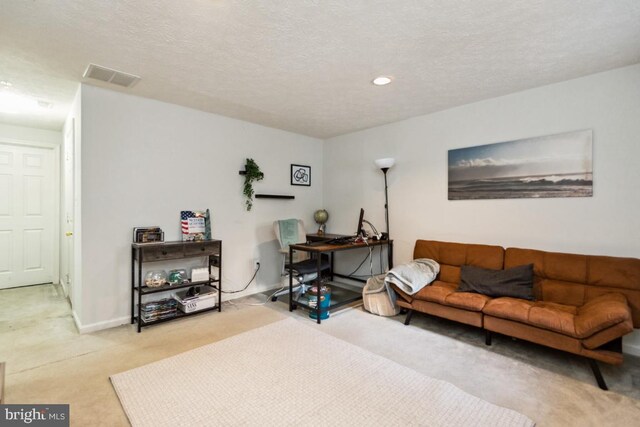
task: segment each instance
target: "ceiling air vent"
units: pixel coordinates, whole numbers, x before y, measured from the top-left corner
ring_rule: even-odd
[[[90,64],[83,75],[84,78],[90,78],[110,83],[129,88],[135,85],[141,78],[137,76],[112,69],[94,64]]]

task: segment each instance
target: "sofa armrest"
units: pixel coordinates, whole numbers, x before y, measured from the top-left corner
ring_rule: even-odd
[[[599,296],[591,300],[582,306],[578,308],[575,319],[575,325],[576,335],[580,338],[587,338],[605,329],[623,322],[627,322],[631,320],[631,311],[626,298],[622,293],[608,293]]]
[[[398,296],[410,303],[412,302],[414,298],[411,296],[407,294],[398,288],[395,284],[391,284],[392,289],[393,289]]]

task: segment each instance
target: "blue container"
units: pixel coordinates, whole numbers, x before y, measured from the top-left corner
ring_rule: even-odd
[[[321,286],[320,291],[320,304],[321,312],[320,319],[323,320],[327,319],[329,316],[329,308],[331,300],[331,291],[330,287],[326,286]],[[316,306],[317,306],[318,296],[317,286],[312,286],[307,292],[308,302],[310,307],[309,317],[313,319],[317,319]]]

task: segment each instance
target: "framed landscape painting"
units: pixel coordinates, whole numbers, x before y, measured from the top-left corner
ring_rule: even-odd
[[[448,200],[485,199],[534,198],[573,197],[591,197],[593,193],[592,158],[592,129],[571,132],[451,150],[448,151]]]

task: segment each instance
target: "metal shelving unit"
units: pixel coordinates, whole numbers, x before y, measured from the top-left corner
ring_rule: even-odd
[[[221,301],[222,253],[222,241],[218,240],[205,240],[207,241],[189,242],[177,241],[173,242],[151,243],[133,243],[131,257],[131,324],[137,323],[138,333],[145,327],[214,310],[221,311]],[[141,308],[143,295],[148,295],[196,286],[206,286],[214,287],[218,292],[218,301],[217,306],[192,313],[183,313],[178,310],[176,316],[147,322],[142,319],[142,312]],[[206,257],[210,278],[212,266],[218,268],[218,274],[217,278],[204,281],[192,282],[176,285],[164,285],[156,288],[148,287],[143,284],[143,265],[147,263],[198,257]]]
[[[313,282],[319,289],[322,284],[322,280],[321,259],[323,254],[328,254],[330,258],[331,272],[329,275],[332,283],[336,277],[357,281],[364,282],[364,280],[337,273],[333,269],[333,257],[335,252],[339,252],[373,247],[378,246],[387,246],[388,265],[390,270],[393,266],[393,240],[374,240],[367,242],[353,242],[338,244],[329,244],[325,240],[329,240],[329,236],[307,235],[307,238],[312,242],[303,244],[293,244],[289,246],[289,259],[293,259],[293,255],[294,251],[299,251],[311,253],[317,264],[317,279]],[[291,263],[288,270],[289,276],[289,312],[300,306],[316,312],[316,322],[320,325],[322,315],[326,312],[354,302],[363,298],[361,292],[354,292],[347,289],[342,289],[338,298],[332,297],[329,308],[322,308],[319,302],[313,306],[302,300],[296,302],[293,298],[293,279],[294,275]],[[341,288],[345,286],[335,281],[333,285]]]

